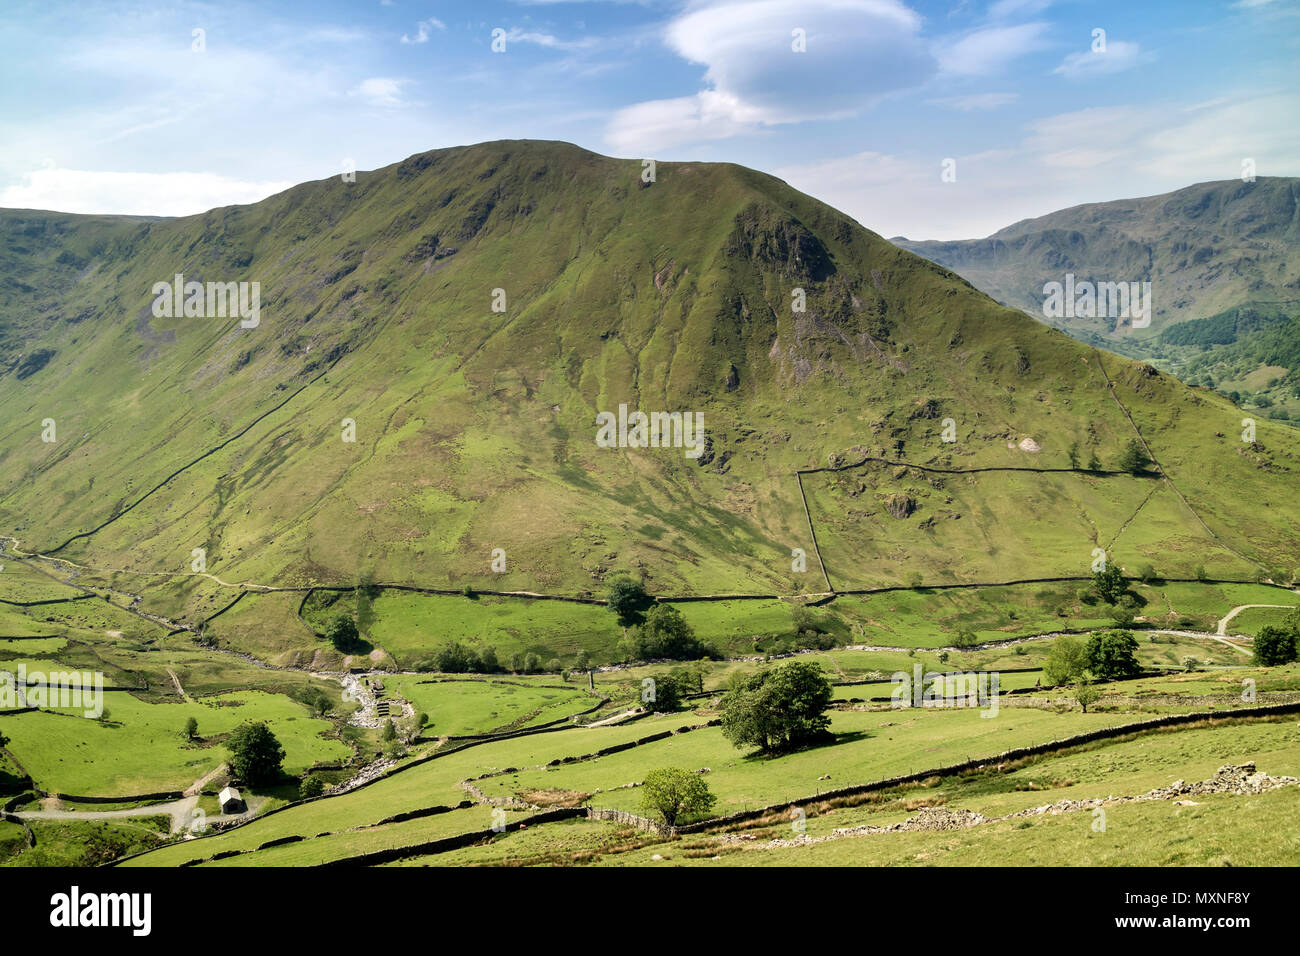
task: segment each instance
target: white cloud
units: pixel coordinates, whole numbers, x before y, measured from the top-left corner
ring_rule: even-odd
[[[1121,72],[1137,64],[1140,56],[1139,44],[1134,42],[1120,41],[1107,42],[1104,52],[1094,51],[1077,52],[1067,55],[1063,61],[1053,72],[1063,75],[1069,79],[1078,79]]]
[[[947,40],[939,44],[937,54],[941,69],[947,74],[965,76],[983,76],[1001,72],[1015,59],[1044,48],[1047,23],[1033,22],[1008,27],[1000,26],[983,28],[968,33],[955,40]]]
[[[507,46],[511,43],[527,43],[551,49],[564,50],[580,50],[589,49],[599,45],[603,42],[601,38],[593,36],[585,37],[575,40],[563,40],[553,35],[534,31],[527,31],[520,28],[511,28],[506,34],[505,38]]]
[[[991,110],[1015,102],[1019,99],[1019,93],[1002,93],[991,92],[928,100],[928,102],[965,112]]]
[[[181,216],[196,214],[216,207],[256,202],[290,187],[294,183],[278,181],[248,182],[209,173],[130,173],[60,169],[40,170],[26,175],[21,183],[0,190],[0,207],[29,208],[73,213]]]
[[[694,96],[645,102],[618,111],[605,130],[605,140],[620,153],[650,153],[681,144],[726,138],[751,132],[758,128],[761,113],[732,95],[713,91],[704,91]]]
[[[898,0],[724,0],[690,8],[670,23],[663,37],[668,47],[686,60],[705,66],[704,87],[697,95],[645,102],[624,108],[614,116],[606,132],[606,140],[620,150],[649,153],[669,145],[723,138],[773,125],[854,115],[890,93],[920,85],[934,73],[934,59],[920,38],[921,19]],[[794,51],[794,30],[802,30],[807,50]]]
[[[429,41],[431,34],[431,28],[445,31],[446,27],[444,23],[436,18],[428,18],[417,23],[417,30],[415,38],[403,33],[400,42],[404,44],[422,44]]]
[[[401,89],[408,81],[401,79],[385,77],[372,77],[364,80],[354,89],[350,91],[350,95],[358,96],[375,106],[390,108],[402,106]]]

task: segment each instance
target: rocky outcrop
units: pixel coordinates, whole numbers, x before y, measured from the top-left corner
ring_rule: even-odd
[[[884,506],[890,515],[897,519],[903,519],[915,512],[918,502],[911,496],[902,492],[888,495],[884,500]]]

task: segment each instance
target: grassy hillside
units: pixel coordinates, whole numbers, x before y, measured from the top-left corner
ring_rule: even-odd
[[[164,221],[0,211],[0,258],[12,264],[0,302],[6,356],[0,381],[0,528],[17,552],[57,555],[61,577],[194,627],[249,588],[377,584],[576,595],[597,593],[611,569],[632,569],[660,596],[825,591],[815,532],[834,588],[962,581],[1086,574],[1093,547],[1113,548],[1121,563],[1151,558],[1164,575],[1190,578],[1199,563],[1225,578],[1291,573],[1300,549],[1300,505],[1288,492],[1300,473],[1300,443],[1291,431],[1262,420],[1254,445],[1237,442],[1239,410],[1144,367],[1082,346],[768,176],[730,164],[659,164],[656,183],[641,182],[641,166],[554,142],[511,141],[429,152],[347,182],[308,182],[257,204]],[[320,666],[339,664],[295,613],[302,591],[253,595],[212,622],[214,638],[241,652]],[[261,282],[261,324],[244,329],[237,318],[154,318],[152,285],[179,272],[189,279]],[[709,443],[697,460],[677,448],[599,448],[595,415],[623,404],[649,411],[702,412]],[[1112,475],[1121,450],[1140,431],[1158,462],[1145,477]],[[554,644],[572,652],[617,638],[593,608],[593,620]],[[882,465],[796,477],[796,471],[871,459],[949,469],[948,478]],[[408,625],[388,639],[406,661],[426,656]],[[913,495],[919,508],[901,519],[880,509],[891,495]],[[1069,449],[1101,461],[1103,474],[1073,467]],[[792,549],[807,552],[807,571],[793,570]],[[424,611],[388,612],[381,627]]]

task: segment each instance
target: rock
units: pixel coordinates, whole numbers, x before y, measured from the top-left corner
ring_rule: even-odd
[[[886,497],[884,504],[887,511],[896,519],[903,519],[911,515],[916,509],[916,500],[909,495],[901,493],[895,493]]]

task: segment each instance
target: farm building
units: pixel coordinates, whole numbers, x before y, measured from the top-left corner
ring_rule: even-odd
[[[228,786],[219,793],[219,803],[222,814],[236,814],[245,812],[246,807],[240,793],[237,789]]]

